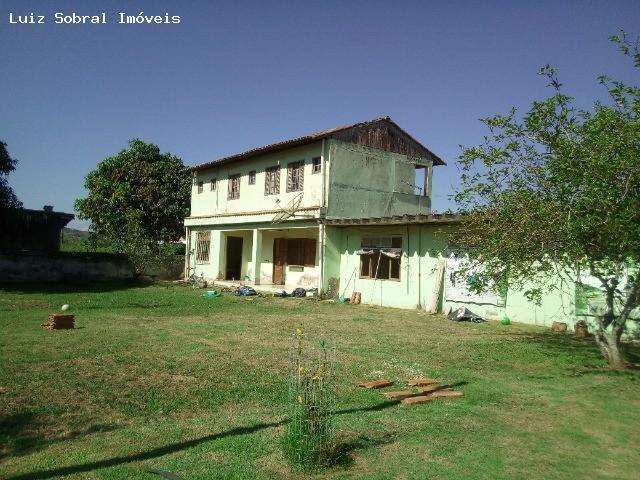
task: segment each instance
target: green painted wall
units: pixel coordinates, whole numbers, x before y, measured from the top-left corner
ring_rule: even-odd
[[[414,195],[415,171],[416,160],[402,155],[331,139],[327,141],[328,155],[330,161],[327,218],[360,218],[422,213],[430,213],[430,197]],[[427,188],[431,183],[432,167],[425,161],[428,167]]]
[[[443,232],[439,227],[426,225],[401,225],[397,226],[327,227],[327,242],[335,252],[326,258],[332,265],[326,269],[328,274],[325,278],[324,288],[327,288],[329,278],[339,271],[340,296],[349,297],[354,290],[361,293],[363,303],[402,308],[426,308],[431,304],[438,263],[446,260],[446,243]],[[571,285],[563,287],[562,291],[556,291],[545,295],[541,305],[530,302],[525,298],[522,291],[510,289],[507,294],[506,303],[502,306],[462,302],[441,302],[441,308],[465,306],[474,312],[487,318],[497,320],[508,314],[512,321],[542,325],[550,325],[554,321],[567,322],[571,327],[577,319],[574,309],[575,299],[575,288]],[[401,281],[363,279],[359,277],[359,257],[355,252],[361,247],[362,236],[379,236],[382,235],[402,235],[404,252],[401,262]],[[443,290],[441,298],[445,298],[447,292]],[[335,265],[336,257],[339,257],[339,265]]]

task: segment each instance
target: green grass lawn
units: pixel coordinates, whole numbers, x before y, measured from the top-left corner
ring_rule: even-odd
[[[640,373],[607,371],[594,344],[527,325],[459,324],[420,312],[335,304],[304,299],[238,298],[226,295],[217,299],[202,299],[201,292],[182,287],[155,285],[130,287],[106,286],[81,289],[64,286],[0,291],[0,456],[0,479],[82,478],[87,479],[159,479],[152,469],[172,472],[182,479],[360,478],[373,479],[532,479],[587,478],[636,479],[640,470]],[[288,392],[288,365],[292,330],[300,321],[311,338],[326,337],[335,348],[337,409],[335,424],[341,440],[350,447],[348,462],[317,474],[291,473],[280,449]],[[353,385],[361,379],[390,378],[399,384],[419,374],[458,384],[465,397],[409,407],[384,402],[379,391],[360,390]],[[39,326],[65,302],[76,316],[76,330],[48,331]]]

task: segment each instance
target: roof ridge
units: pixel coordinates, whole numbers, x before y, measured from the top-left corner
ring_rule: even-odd
[[[290,147],[301,145],[306,143],[323,139],[331,135],[341,131],[383,121],[388,122],[400,130],[416,143],[427,151],[443,164],[445,164],[438,156],[434,154],[411,135],[394,122],[388,114],[371,119],[314,132],[304,135],[279,141],[249,149],[242,152],[226,156],[220,157],[214,160],[196,165],[190,168],[191,171],[204,169],[219,164],[264,153],[268,153]]]

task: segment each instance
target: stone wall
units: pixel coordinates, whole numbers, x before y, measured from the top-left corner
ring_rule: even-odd
[[[135,270],[126,257],[114,254],[98,253],[60,252],[45,253],[41,252],[0,252],[0,283],[51,282],[72,282],[129,280],[135,278]]]

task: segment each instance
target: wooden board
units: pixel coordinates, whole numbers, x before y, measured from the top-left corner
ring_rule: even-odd
[[[277,285],[284,285],[285,278],[284,277],[284,271],[285,263],[287,255],[287,239],[283,238],[275,238],[274,241],[274,248],[273,257],[274,261],[273,266],[273,283]]]
[[[403,399],[402,402],[403,405],[409,405],[425,403],[436,400],[439,398],[458,398],[463,396],[463,392],[458,391],[446,390],[440,390],[427,394],[429,395],[423,395],[415,396]]]
[[[434,379],[422,378],[417,378],[407,381],[408,386],[425,386],[435,384],[438,382]]]
[[[445,260],[439,260],[436,270],[434,282],[434,286],[430,305],[427,309],[427,312],[433,314],[437,313],[440,302],[442,281],[444,276],[445,266]]]
[[[396,391],[386,392],[382,395],[388,400],[400,400],[414,396],[420,395],[420,393],[410,390],[404,390],[400,391]]]
[[[393,382],[388,380],[377,380],[375,381],[370,381],[362,382],[358,383],[358,386],[361,387],[369,389],[374,389],[383,388],[388,386],[393,385]]]
[[[443,386],[435,384],[432,385],[424,386],[423,387],[419,387],[418,390],[421,394],[424,394],[437,391],[447,389]]]

